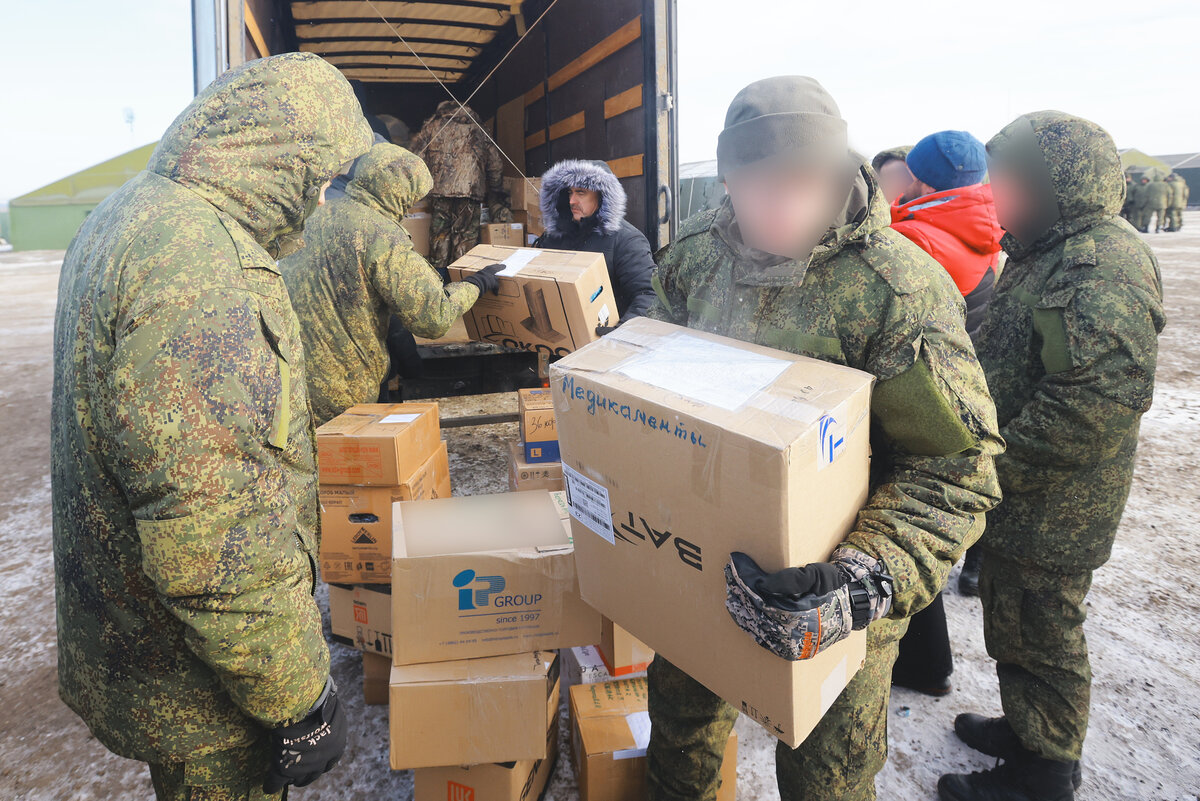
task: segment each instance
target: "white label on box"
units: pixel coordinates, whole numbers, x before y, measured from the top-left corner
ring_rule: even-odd
[[[600,325],[607,326],[611,316],[611,311],[606,303],[601,306],[601,307],[598,313],[598,318]]]
[[[612,528],[612,516],[608,491],[606,487],[588,478],[564,463],[563,467],[569,511],[573,517],[611,544],[615,544],[615,537]]]
[[[681,334],[664,340],[661,346],[629,359],[614,371],[634,379],[706,404],[732,411],[742,406],[753,396],[776,380],[793,362],[782,360],[692,336]]]
[[[511,277],[516,275],[526,266],[540,255],[540,251],[534,249],[522,248],[518,248],[508,257],[504,260],[505,268],[495,274],[502,277]]]
[[[380,419],[378,423],[385,424],[404,424],[411,423],[421,415],[420,414],[394,414],[388,415]]]
[[[635,748],[618,750],[613,753],[613,760],[619,760],[642,757],[646,756],[651,731],[651,723],[648,711],[642,710],[624,716],[635,741]]]

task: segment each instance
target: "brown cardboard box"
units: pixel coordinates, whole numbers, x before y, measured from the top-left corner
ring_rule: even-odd
[[[463,316],[472,339],[490,342],[513,348],[562,356],[597,338],[595,327],[614,323],[618,318],[611,282],[603,254],[595,253],[479,245],[449,266],[451,280],[459,281],[491,264],[506,263],[506,268],[500,272],[498,294],[486,293]]]
[[[416,472],[398,486],[388,487],[322,484],[319,489],[322,536],[320,550],[322,577],[326,582],[349,583],[389,583],[391,574],[391,542],[393,526],[393,504],[399,501],[447,498],[451,494],[447,446],[444,441],[440,441],[435,451]]]
[[[790,663],[762,648],[733,622],[725,608],[724,567],[732,550],[746,551],[768,572],[827,559],[854,524],[868,491],[870,375],[860,371],[639,317],[597,343],[551,365],[551,380],[574,528],[581,590],[588,603],[794,748],[801,743],[864,661],[866,632],[859,632],[811,659]]]
[[[383,705],[388,703],[391,662],[390,658],[376,654],[363,652],[363,687],[364,703],[368,705]]]
[[[646,671],[654,655],[654,651],[617,624],[605,617],[602,622],[602,636],[598,646],[608,672],[615,678],[621,678]]]
[[[414,801],[537,801],[540,797],[558,757],[558,719],[556,715],[546,734],[547,757],[541,759],[468,766],[417,769],[414,773]]]
[[[389,689],[390,766],[396,770],[540,759],[547,757],[546,730],[558,718],[559,692],[559,664],[557,654],[548,651],[475,659],[391,667]]]
[[[527,388],[518,390],[518,404],[519,430],[526,462],[559,462],[559,449],[551,391],[547,388]]]
[[[534,490],[559,491],[563,489],[562,467],[559,461],[531,463],[526,461],[521,443],[509,442],[509,487],[512,492]]]
[[[407,213],[402,222],[402,226],[408,233],[411,238],[414,252],[424,257],[428,257],[430,248],[431,214],[424,212]]]
[[[320,481],[324,484],[352,484],[378,486],[398,486],[416,473],[436,450],[441,437],[437,403],[404,403],[400,404],[363,404],[354,406],[316,430]]]
[[[646,678],[640,677],[606,682],[577,684],[570,689],[571,744],[581,801],[646,801],[646,750],[651,728],[647,709]],[[718,801],[732,801],[736,798],[737,738],[735,732],[731,732],[724,752]]]
[[[397,644],[393,662],[399,665],[501,655],[595,643],[601,635],[600,615],[579,598],[573,551],[559,507],[548,492],[522,492],[400,503],[394,516],[392,581],[393,633]]]
[[[520,247],[525,244],[524,224],[517,222],[512,223],[491,223],[480,226],[480,243],[502,246]]]
[[[520,210],[528,211],[540,208],[541,178],[505,177],[504,186],[509,195],[511,209],[515,211]]]
[[[526,242],[531,245],[533,240],[545,233],[545,229],[542,214],[540,208],[535,207],[527,210],[514,209],[512,212],[514,222],[522,224],[527,237]]]
[[[329,600],[331,633],[334,640],[360,650],[392,658],[392,636],[390,587],[386,585],[365,585],[351,586],[329,584]]]

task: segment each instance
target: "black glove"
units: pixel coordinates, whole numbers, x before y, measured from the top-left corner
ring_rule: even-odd
[[[790,661],[809,658],[890,612],[892,597],[892,579],[883,572],[882,564],[866,555],[843,547],[835,552],[831,563],[817,563],[767,574],[746,554],[734,551],[726,568],[726,608],[735,622],[765,648]]]
[[[278,793],[290,784],[299,787],[307,786],[335,766],[345,749],[347,737],[347,723],[336,693],[336,686],[330,676],[320,698],[306,716],[298,722],[274,729],[270,734],[270,763],[262,791],[268,795]]]
[[[490,265],[480,270],[469,275],[463,279],[464,282],[474,284],[479,290],[481,296],[487,292],[498,294],[499,286],[499,280],[495,275],[506,267],[502,262],[498,264]]]
[[[601,325],[596,327],[595,331],[596,335],[602,337],[616,330],[617,330],[617,326],[611,326]]]

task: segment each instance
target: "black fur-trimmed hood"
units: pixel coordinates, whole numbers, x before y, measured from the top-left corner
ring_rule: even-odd
[[[580,160],[566,160],[556,164],[543,175],[539,201],[546,232],[551,235],[567,234],[573,221],[565,193],[573,186],[600,192],[601,197],[599,207],[596,213],[597,227],[605,234],[615,234],[620,230],[625,216],[627,200],[625,191],[607,163],[602,161]]]

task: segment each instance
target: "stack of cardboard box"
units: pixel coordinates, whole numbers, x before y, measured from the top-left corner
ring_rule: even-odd
[[[537,798],[557,751],[560,664],[556,649],[597,642],[603,635],[601,617],[579,598],[565,499],[542,491],[397,503],[393,517],[392,610],[392,665],[389,682],[391,765],[394,769],[415,769],[416,798]]]
[[[540,205],[541,178],[505,177],[505,188],[509,195],[514,222],[522,224],[527,237],[526,244],[532,245],[535,240],[545,232]]]
[[[479,243],[515,247],[521,247],[526,245],[523,223],[516,222],[512,223],[492,223],[481,225]]]
[[[324,425],[317,432],[320,479],[321,553],[322,578],[330,584],[331,625],[333,637],[364,652],[364,696],[369,703],[382,703],[386,694],[387,668],[392,654],[390,581],[393,502],[450,496],[447,444],[441,440],[437,404],[431,403],[357,405]]]
[[[511,491],[543,490],[554,491],[563,490],[562,466],[560,461],[553,405],[550,390],[545,388],[535,388],[518,390],[518,413],[520,441],[509,444],[509,486]]]

